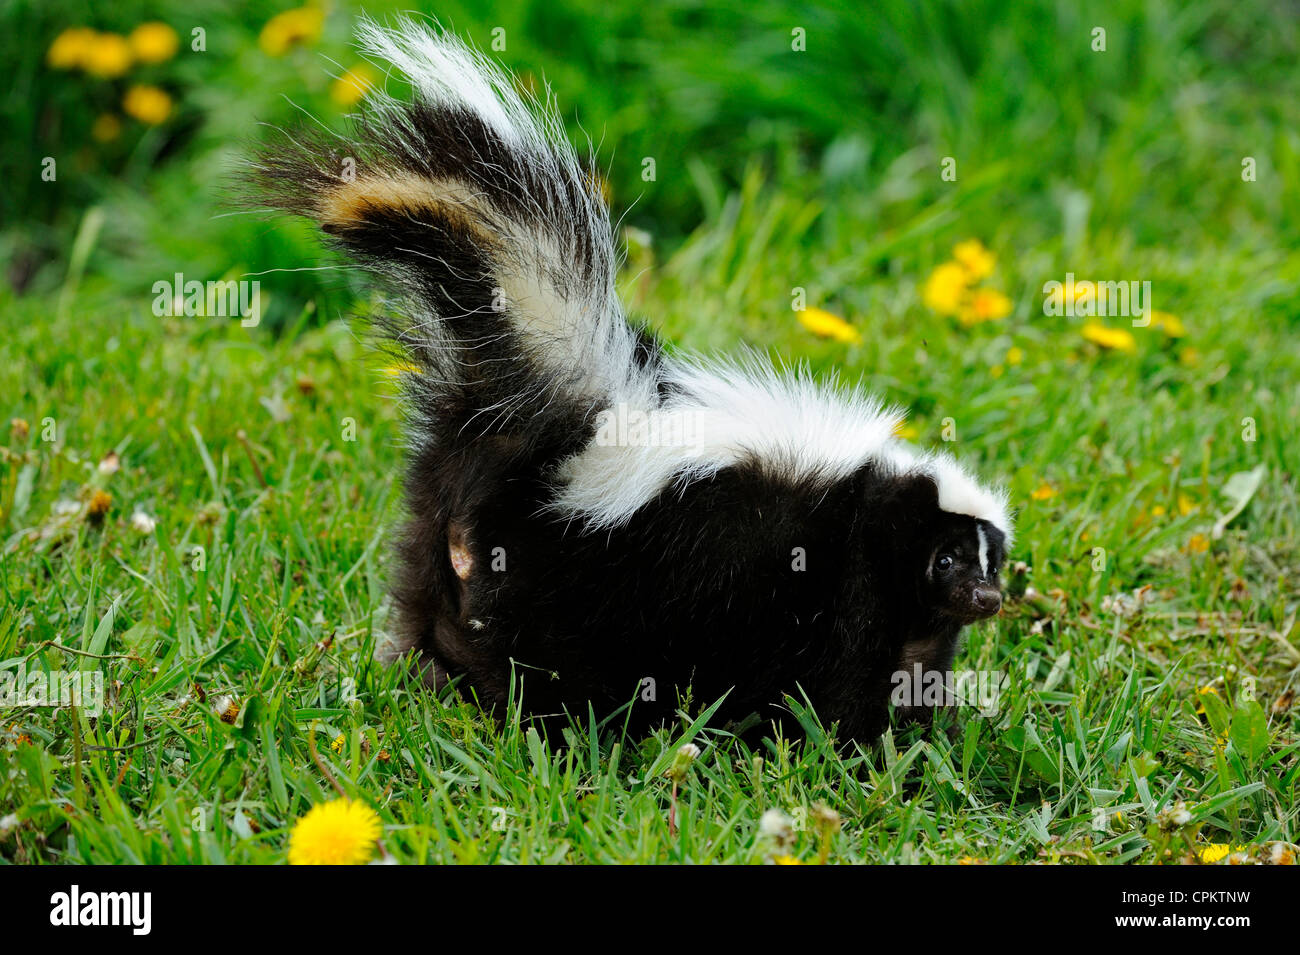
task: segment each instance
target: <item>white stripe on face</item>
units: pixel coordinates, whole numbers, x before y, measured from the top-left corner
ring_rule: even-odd
[[[984,532],[982,526],[977,525],[977,532],[979,543],[979,559],[982,577],[988,578],[988,543]]]

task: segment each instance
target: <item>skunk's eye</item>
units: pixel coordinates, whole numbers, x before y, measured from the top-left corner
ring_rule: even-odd
[[[937,557],[936,564],[937,569],[946,571],[952,567],[954,563],[954,558],[950,555],[944,554]]]

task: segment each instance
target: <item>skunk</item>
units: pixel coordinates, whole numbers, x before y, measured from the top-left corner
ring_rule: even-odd
[[[413,87],[409,103],[376,93],[347,139],[300,131],[254,160],[256,186],[275,208],[309,217],[350,257],[386,281],[399,307],[380,323],[414,369],[401,377],[407,419],[406,522],[395,545],[394,632],[400,649],[418,651],[426,681],[440,687],[449,680],[490,709],[514,699],[529,716],[610,717],[639,730],[673,717],[685,694],[695,711],[723,697],[719,720],[779,719],[785,696],[806,696],[825,725],[837,724],[840,738],[867,741],[888,725],[889,696],[901,673],[949,669],[963,626],[1000,610],[999,570],[1013,533],[1004,493],[982,487],[947,454],[919,453],[894,437],[902,415],[869,396],[754,357],[709,360],[676,354],[626,318],[614,285],[619,258],[598,174],[576,158],[548,92],[540,104],[486,58],[439,29],[404,21],[392,30],[364,20],[359,37],[364,53],[392,64]]]

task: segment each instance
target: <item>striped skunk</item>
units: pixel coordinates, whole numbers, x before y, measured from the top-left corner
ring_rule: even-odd
[[[400,647],[417,650],[431,685],[456,679],[460,690],[492,709],[515,697],[530,716],[594,714],[638,730],[671,718],[687,691],[694,710],[725,696],[719,719],[778,718],[785,694],[806,696],[825,725],[838,724],[839,738],[867,741],[887,726],[890,691],[900,672],[949,670],[962,626],[1000,610],[999,572],[1012,532],[1004,494],[981,487],[948,455],[916,452],[893,436],[902,415],[859,391],[819,383],[753,356],[731,361],[677,355],[625,317],[615,286],[619,257],[597,173],[577,160],[551,104],[517,92],[507,74],[448,34],[406,21],[393,30],[365,20],[359,32],[364,53],[392,64],[412,84],[412,102],[375,94],[347,140],[301,131],[254,162],[256,188],[274,207],[311,218],[347,255],[387,281],[401,312],[380,322],[415,370],[401,376],[407,417],[406,522],[395,547],[394,626]]]

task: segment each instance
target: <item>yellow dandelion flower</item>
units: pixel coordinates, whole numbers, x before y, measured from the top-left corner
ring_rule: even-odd
[[[1048,296],[1046,301],[1059,308],[1063,308],[1068,290],[1076,310],[1085,310],[1089,301],[1099,304],[1105,301],[1107,296],[1106,286],[1102,283],[1098,283],[1090,280],[1074,280],[1072,286],[1068,281],[1064,283],[1058,283]]]
[[[957,861],[957,865],[983,865],[986,863],[981,858],[966,855],[961,857]]]
[[[290,838],[288,860],[291,865],[354,865],[366,863],[373,853],[375,844],[382,833],[382,825],[376,813],[367,804],[345,799],[339,799],[315,806],[304,816],[296,822]]]
[[[1184,325],[1178,317],[1170,313],[1156,310],[1152,312],[1150,316],[1151,326],[1161,328],[1168,337],[1173,338],[1183,337],[1186,333]]]
[[[513,77],[515,84],[518,89],[531,95],[536,95],[538,90],[538,82],[534,73],[530,70],[522,70],[514,73]]]
[[[1246,851],[1247,846],[1232,846],[1228,844],[1210,844],[1199,851],[1198,855],[1201,862],[1208,864],[1216,863],[1233,853]]]
[[[1120,351],[1131,354],[1135,354],[1137,350],[1136,341],[1133,335],[1125,329],[1110,328],[1096,322],[1088,322],[1082,327],[1081,334],[1086,340],[1104,349]]]
[[[47,51],[47,64],[56,69],[71,69],[83,67],[87,59],[90,49],[98,35],[92,28],[74,27],[65,30],[56,37]]]
[[[1044,501],[1049,500],[1057,496],[1057,490],[1047,483],[1043,483],[1031,493],[1031,499],[1035,501]]]
[[[946,262],[936,267],[926,281],[922,290],[922,301],[928,308],[942,315],[957,315],[960,311],[968,289],[969,277],[965,268],[957,262]]]
[[[1202,534],[1198,533],[1193,535],[1189,540],[1186,548],[1188,553],[1197,554],[1206,553],[1210,547],[1209,539]]]
[[[1179,360],[1181,364],[1187,367],[1194,367],[1200,362],[1200,353],[1194,348],[1189,346],[1183,348],[1179,354]]]
[[[1005,318],[1012,311],[1012,302],[1007,296],[996,290],[980,288],[975,290],[959,311],[959,319],[963,326],[968,327],[979,323]]]
[[[1186,516],[1195,512],[1200,509],[1190,496],[1184,493],[1180,492],[1177,499],[1177,504],[1180,515]]]
[[[101,521],[112,507],[112,497],[105,491],[97,488],[91,496],[87,505],[86,518],[92,521]]]
[[[91,129],[91,135],[96,141],[105,143],[117,139],[121,132],[122,126],[120,118],[113,114],[100,114],[93,123]]]
[[[367,64],[362,63],[351,68],[334,81],[330,89],[330,97],[337,104],[345,108],[354,106],[375,87],[377,78],[375,70]]]
[[[920,434],[919,428],[900,420],[895,426],[893,430],[893,435],[904,440],[916,440]]]
[[[858,343],[861,339],[861,333],[844,319],[829,312],[816,308],[806,308],[797,313],[799,322],[808,330],[819,336],[850,344]]]
[[[963,267],[972,283],[976,282],[991,275],[996,263],[996,257],[977,239],[973,238],[956,244],[953,249],[953,259]]]
[[[1024,357],[1024,352],[1019,346],[1014,346],[1008,350],[1005,360],[1007,364],[1014,366],[1020,365],[1023,361]]]
[[[403,361],[399,361],[384,367],[381,372],[387,377],[396,379],[405,374],[418,374],[420,371],[419,367],[409,362]]]
[[[1162,505],[1154,505],[1151,509],[1150,514],[1155,517],[1164,516],[1166,512],[1166,508]]]
[[[322,9],[311,7],[300,7],[283,12],[275,16],[265,24],[259,36],[259,45],[266,54],[274,56],[282,56],[295,46],[311,43],[320,37],[324,15]]]
[[[773,857],[772,862],[776,865],[804,865],[801,861],[794,857],[789,855],[780,855]]]
[[[608,205],[612,203],[612,189],[608,181],[599,172],[592,170],[584,175],[585,182],[590,193],[603,201]]]
[[[159,21],[151,21],[139,25],[128,35],[128,41],[137,60],[143,63],[161,63],[173,57],[179,48],[179,39],[175,30],[167,24]]]
[[[127,114],[140,121],[150,125],[159,125],[167,119],[172,109],[172,99],[165,91],[155,86],[138,84],[130,87],[123,98],[123,109]]]
[[[331,743],[331,748],[335,754],[342,754],[346,744],[346,736],[340,733]]]
[[[87,73],[102,78],[114,78],[125,74],[134,62],[131,47],[126,38],[116,33],[98,33],[89,44],[80,63]]]
[[[1208,695],[1221,696],[1215,686],[1211,684],[1198,688],[1197,693],[1198,697]],[[1198,715],[1206,713],[1203,703],[1198,700],[1195,711]]]

